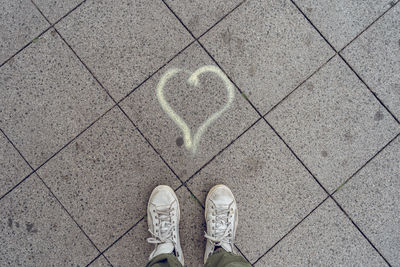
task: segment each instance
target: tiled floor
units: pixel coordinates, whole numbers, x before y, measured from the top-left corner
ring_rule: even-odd
[[[201,266],[204,247],[203,205],[207,191],[218,182],[231,187],[239,205],[239,224],[236,241],[236,250],[255,266],[400,266],[400,4],[396,1],[326,1],[308,0],[228,1],[126,0],[120,1],[0,0],[0,212],[0,266],[144,266],[153,247],[147,243],[146,202],[152,189],[159,184],[168,184],[176,190],[181,206],[181,238],[187,266]]]

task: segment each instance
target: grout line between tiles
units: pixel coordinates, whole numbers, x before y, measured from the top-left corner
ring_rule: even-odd
[[[377,152],[368,160],[359,168],[344,182],[329,195],[333,195],[332,196],[337,192],[346,184],[355,176],[367,165],[373,160],[387,147],[397,138],[400,138],[400,133],[399,133],[393,138]]]
[[[295,0],[290,0],[292,3],[304,17],[310,24],[326,42],[339,56],[346,64],[351,70],[358,78],[368,89],[376,99],[387,111],[395,120],[399,125],[400,123],[400,122],[388,108],[378,97],[372,90],[368,85],[354,69],[344,58],[341,54],[341,53],[344,48],[342,49],[338,52],[333,46],[321,32],[313,23],[301,9],[294,1]],[[366,27],[357,37],[370,27],[377,21],[387,12],[397,4],[398,2],[395,4],[387,10],[380,16]],[[345,47],[346,47],[352,42],[356,39],[352,39]]]
[[[246,99],[248,102],[254,109],[264,120],[291,152],[296,158],[310,174],[313,178],[326,193],[330,197],[333,199],[327,190],[314,175],[310,170],[285,141],[279,134],[266,119],[262,115],[250,100],[247,97]],[[225,74],[229,79],[236,87],[241,94],[242,92],[241,90],[225,71],[216,60],[202,44],[197,38],[196,40],[198,43],[210,57],[214,62]],[[337,53],[336,49],[335,49],[315,26],[299,7],[291,0],[291,1],[309,22],[325,41],[330,45],[333,50]],[[368,241],[376,251],[380,254],[383,259],[387,262],[387,261],[367,237],[356,224],[352,221],[355,226]],[[170,10],[190,34],[194,37],[193,33],[190,31],[182,21],[168,5],[163,1],[164,3]]]
[[[375,250],[388,265],[388,266],[392,266],[391,265],[388,261],[378,249],[370,240],[361,229],[353,220],[350,216],[342,207],[336,200],[332,195],[328,196],[331,198],[340,209],[351,222],[354,226],[368,242]]]
[[[101,84],[94,75],[79,57],[57,30],[54,26],[57,23],[63,18],[66,16],[86,1],[86,0],[82,2],[76,7],[64,16],[61,18],[55,23],[50,26],[37,37],[35,39],[41,36],[42,35],[51,28],[54,28],[55,30],[60,36],[63,40],[70,48],[75,54],[81,62],[98,82],[116,104],[117,105],[114,105],[101,116],[96,120],[92,123],[84,130],[64,146],[58,151],[52,157],[47,160],[36,169],[38,169],[42,166],[49,160],[52,158],[65,147],[70,143],[72,142],[85,131],[90,127],[110,110],[116,106],[118,106],[120,109],[128,118],[130,120],[128,116],[122,109],[119,105],[120,102],[131,94],[135,89],[139,87],[145,82],[149,79],[162,68],[166,65],[188,47],[197,41],[201,46],[209,55],[220,68],[222,69],[216,61],[208,52],[204,47],[199,41],[198,39],[202,37],[205,34],[212,28],[232,12],[241,5],[243,4],[243,2],[234,8],[231,12],[226,15],[220,20],[205,32],[197,38],[195,37],[183,23],[175,14],[164,1],[163,1],[171,11],[178,19],[190,33],[195,40],[193,41],[161,67],[147,78],[140,84],[131,91],[122,99],[117,103],[112,97],[109,93]],[[143,134],[132,121],[131,121],[135,127],[139,132],[156,152],[168,167],[176,176],[181,182],[181,184],[178,188],[184,186],[190,191],[186,184],[191,178],[203,168],[211,162],[214,158],[220,154],[228,147],[237,139],[242,135],[256,123],[262,118],[260,118],[247,129],[237,138],[224,148],[215,156],[208,162],[200,168],[197,172],[184,182],[178,177],[172,169],[155,149]],[[30,42],[10,58],[0,65],[0,67],[4,65],[7,62],[13,57],[20,52],[30,44],[32,42]],[[261,114],[249,100],[247,98],[247,100],[251,106],[255,109],[260,116],[263,117]],[[18,185],[21,183],[36,171],[34,169],[34,171],[22,180]],[[363,233],[359,230],[363,235],[370,243],[373,247],[373,245]],[[307,78],[306,79],[303,83],[313,75],[313,74],[319,70],[317,70]],[[314,27],[326,41],[327,41],[318,30],[313,24]],[[265,118],[263,118],[270,127],[272,128],[272,126],[267,122]],[[299,87],[298,85],[293,91],[289,93],[289,95]],[[97,258],[102,255],[104,256],[102,251],[98,256]],[[241,92],[240,88],[235,84],[235,85],[240,92]],[[361,79],[353,69],[352,69],[355,74]],[[22,155],[17,148],[18,153],[22,156]],[[383,103],[378,99],[378,100],[383,106]],[[353,221],[352,221],[355,226],[359,229]],[[295,157],[300,161],[301,161],[297,156]],[[304,16],[308,19],[303,12],[302,12]],[[332,59],[335,55],[328,60],[328,61]],[[5,195],[0,198],[0,200],[5,196]],[[13,145],[16,148],[13,143],[9,140]],[[400,122],[395,118],[398,123]],[[40,176],[39,177],[42,181],[44,183]],[[332,46],[328,41],[328,44]],[[343,58],[342,59],[348,64]],[[284,142],[287,146],[288,147],[289,147],[285,142]],[[2,131],[4,135],[6,134]],[[284,140],[280,137],[282,141]],[[46,187],[48,186],[45,183]],[[309,22],[312,24],[310,20]],[[368,89],[371,89],[368,87],[367,85]],[[291,149],[292,153],[294,153]],[[141,220],[145,218],[143,216],[143,218]],[[342,57],[341,55],[338,56]],[[229,79],[233,82],[230,78]],[[375,93],[374,96],[376,97]],[[270,112],[269,110],[267,113]],[[344,209],[343,212],[345,212]],[[384,107],[387,109],[385,106]],[[62,206],[61,202],[60,203]]]
[[[382,101],[377,95],[369,86],[354,69],[340,53],[339,52],[339,56],[345,63],[349,68],[357,77],[366,87],[375,98],[384,108],[392,117],[397,123],[398,124],[400,124],[400,121],[396,117]]]
[[[298,85],[290,92],[276,104],[268,111],[261,117],[265,117],[271,112],[275,109],[291,95],[300,87],[304,84],[310,79],[320,70],[330,62],[337,54],[336,52],[332,57],[331,57],[324,63],[319,67],[312,73],[307,77],[306,77],[304,81],[303,81]]]
[[[23,155],[16,147],[14,144],[2,130],[1,131],[3,134],[17,151],[20,155],[22,158],[33,172],[32,174],[19,183],[20,184],[28,178],[36,174],[37,176],[45,187],[47,188],[50,193],[59,204],[61,207],[67,214],[86,237],[90,242],[95,249],[100,253],[102,252],[99,249],[96,245],[86,233],[71,214],[57,197],[54,193],[32,166]],[[7,194],[11,192],[10,190]]]
[[[253,265],[257,263],[260,260],[275,247],[287,236],[292,232],[305,220],[315,211],[330,197],[326,195],[325,199],[324,199],[315,207],[303,218],[295,225],[284,235],[276,242],[275,242],[273,246],[272,246],[263,254],[256,260],[253,263]]]
[[[350,45],[354,41],[366,31],[382,17],[389,11],[396,6],[399,2],[399,1],[392,5],[385,11],[379,16],[371,23],[364,29],[359,33],[348,43],[341,49],[340,50],[338,53],[340,53]]]

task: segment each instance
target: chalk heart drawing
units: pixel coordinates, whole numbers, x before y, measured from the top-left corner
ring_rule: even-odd
[[[199,127],[196,133],[192,136],[191,130],[187,124],[171,107],[165,98],[163,89],[168,80],[181,71],[187,72],[177,68],[172,68],[165,72],[158,83],[156,90],[157,97],[160,104],[165,113],[172,119],[182,132],[184,137],[184,144],[186,149],[195,153],[202,135],[212,123],[220,117],[229,107],[233,101],[234,97],[234,89],[233,85],[225,74],[217,66],[208,65],[199,68],[190,75],[187,82],[191,85],[197,87],[200,85],[199,77],[201,74],[210,72],[216,74],[224,82],[227,93],[227,101],[223,107],[218,111],[214,113],[203,122]]]

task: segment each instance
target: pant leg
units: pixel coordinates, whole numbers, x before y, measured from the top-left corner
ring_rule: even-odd
[[[182,267],[181,263],[180,262],[174,255],[170,254],[160,254],[152,259],[147,263],[146,267]]]
[[[223,249],[219,249],[216,251],[211,255],[209,257],[205,265],[205,267],[251,267],[251,264],[247,262],[244,258],[238,255],[228,252]]]

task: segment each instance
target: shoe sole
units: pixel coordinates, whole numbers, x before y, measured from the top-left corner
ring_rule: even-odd
[[[182,266],[184,266],[184,257],[182,249],[180,245],[179,225],[180,221],[180,206],[179,201],[177,196],[172,188],[166,185],[160,185],[156,187],[155,187],[152,192],[150,196],[149,200],[152,199],[153,196],[157,190],[161,189],[165,189],[171,193],[174,197],[176,200],[178,204],[178,209],[177,213],[178,217],[177,224],[178,233],[177,238],[179,246],[182,252]],[[150,202],[152,201],[148,201],[147,212],[147,218],[149,218],[150,214],[149,215],[149,210]]]

